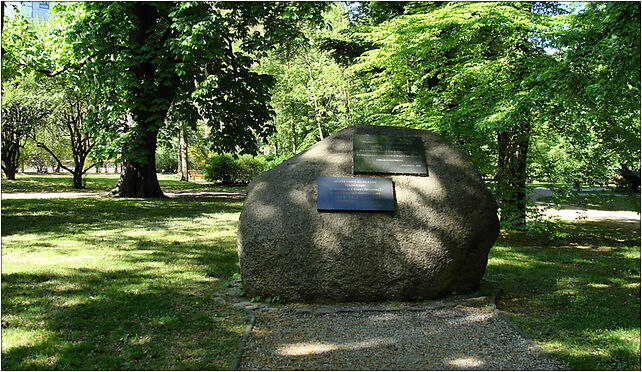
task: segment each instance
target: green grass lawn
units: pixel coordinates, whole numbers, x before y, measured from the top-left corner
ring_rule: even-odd
[[[2,200],[2,369],[223,369],[229,367],[247,321],[243,313],[214,301],[214,293],[238,271],[236,248],[236,228],[242,199],[191,198],[148,200],[102,198]],[[559,239],[554,240],[520,233],[503,233],[491,252],[485,279],[494,282],[506,292],[499,298],[499,307],[546,350],[569,369],[603,369],[640,370],[640,224],[634,223],[575,221],[555,223]]]
[[[23,193],[40,192],[44,193],[51,192],[107,192],[113,189],[117,184],[119,176],[114,174],[106,175],[88,175],[83,178],[85,183],[85,188],[80,190],[73,188],[73,179],[70,174],[60,175],[23,175],[19,174],[14,182],[2,177],[2,192],[7,193],[19,192]],[[160,185],[162,190],[168,192],[174,192],[196,190],[209,190],[211,191],[227,189],[239,189],[239,187],[221,187],[209,183],[202,178],[196,178],[188,182],[181,182],[176,175],[163,174],[158,176]]]
[[[547,351],[568,368],[574,370],[640,370],[640,225],[636,223],[624,223],[586,221],[582,222],[557,222],[558,232],[566,234],[567,238],[551,241],[545,238],[531,239],[520,233],[503,234],[491,251],[485,278],[498,284],[505,292],[499,299],[498,307],[523,329]]]
[[[229,368],[247,322],[244,313],[213,301],[214,293],[239,270],[236,249],[236,227],[242,200],[210,199],[134,200],[130,199],[86,198],[68,199],[3,200],[2,205],[2,370],[78,369],[211,370]]]

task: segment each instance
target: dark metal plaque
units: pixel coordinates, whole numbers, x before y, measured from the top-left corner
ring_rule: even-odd
[[[420,137],[404,136],[389,136],[358,134],[353,135],[353,173],[376,173],[397,174],[428,175],[427,171],[423,141]]]
[[[322,211],[384,211],[389,212],[395,210],[395,204],[392,179],[388,178],[344,177],[324,177],[322,176],[317,178],[317,210]]]

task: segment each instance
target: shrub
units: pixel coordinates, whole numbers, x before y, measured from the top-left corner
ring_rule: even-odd
[[[203,170],[205,179],[212,182],[220,182],[224,185],[232,185],[236,171],[236,164],[234,159],[229,154],[223,154],[219,155],[214,155],[207,159],[205,166]]]
[[[264,157],[261,156],[257,157],[252,157],[247,155],[240,157],[236,160],[236,167],[235,182],[241,184],[248,184],[251,180],[265,171],[267,163]]]
[[[224,185],[228,186],[235,185],[247,185],[252,179],[276,165],[280,163],[283,159],[277,159],[272,156],[267,156],[260,155],[253,157],[249,155],[244,155],[235,159],[229,154],[213,155],[208,158],[203,169],[205,178],[211,182],[219,182]]]

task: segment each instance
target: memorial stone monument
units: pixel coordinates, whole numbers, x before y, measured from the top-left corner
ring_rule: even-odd
[[[463,293],[476,289],[485,271],[488,254],[499,233],[496,203],[469,157],[438,134],[428,131],[396,127],[354,126],[338,132],[254,179],[247,188],[247,197],[239,220],[238,247],[243,287],[248,296],[278,297],[291,301],[316,302],[429,299],[447,296],[454,292]]]

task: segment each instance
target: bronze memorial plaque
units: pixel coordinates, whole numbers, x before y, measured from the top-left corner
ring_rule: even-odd
[[[428,175],[426,164],[423,141],[420,137],[412,136],[387,136],[377,135],[355,134],[353,137],[353,173],[373,173],[396,174],[421,175]]]
[[[325,177],[321,176],[317,178],[317,210],[322,211],[368,211],[391,212],[395,211],[395,203],[392,179],[388,178],[348,177]]]

